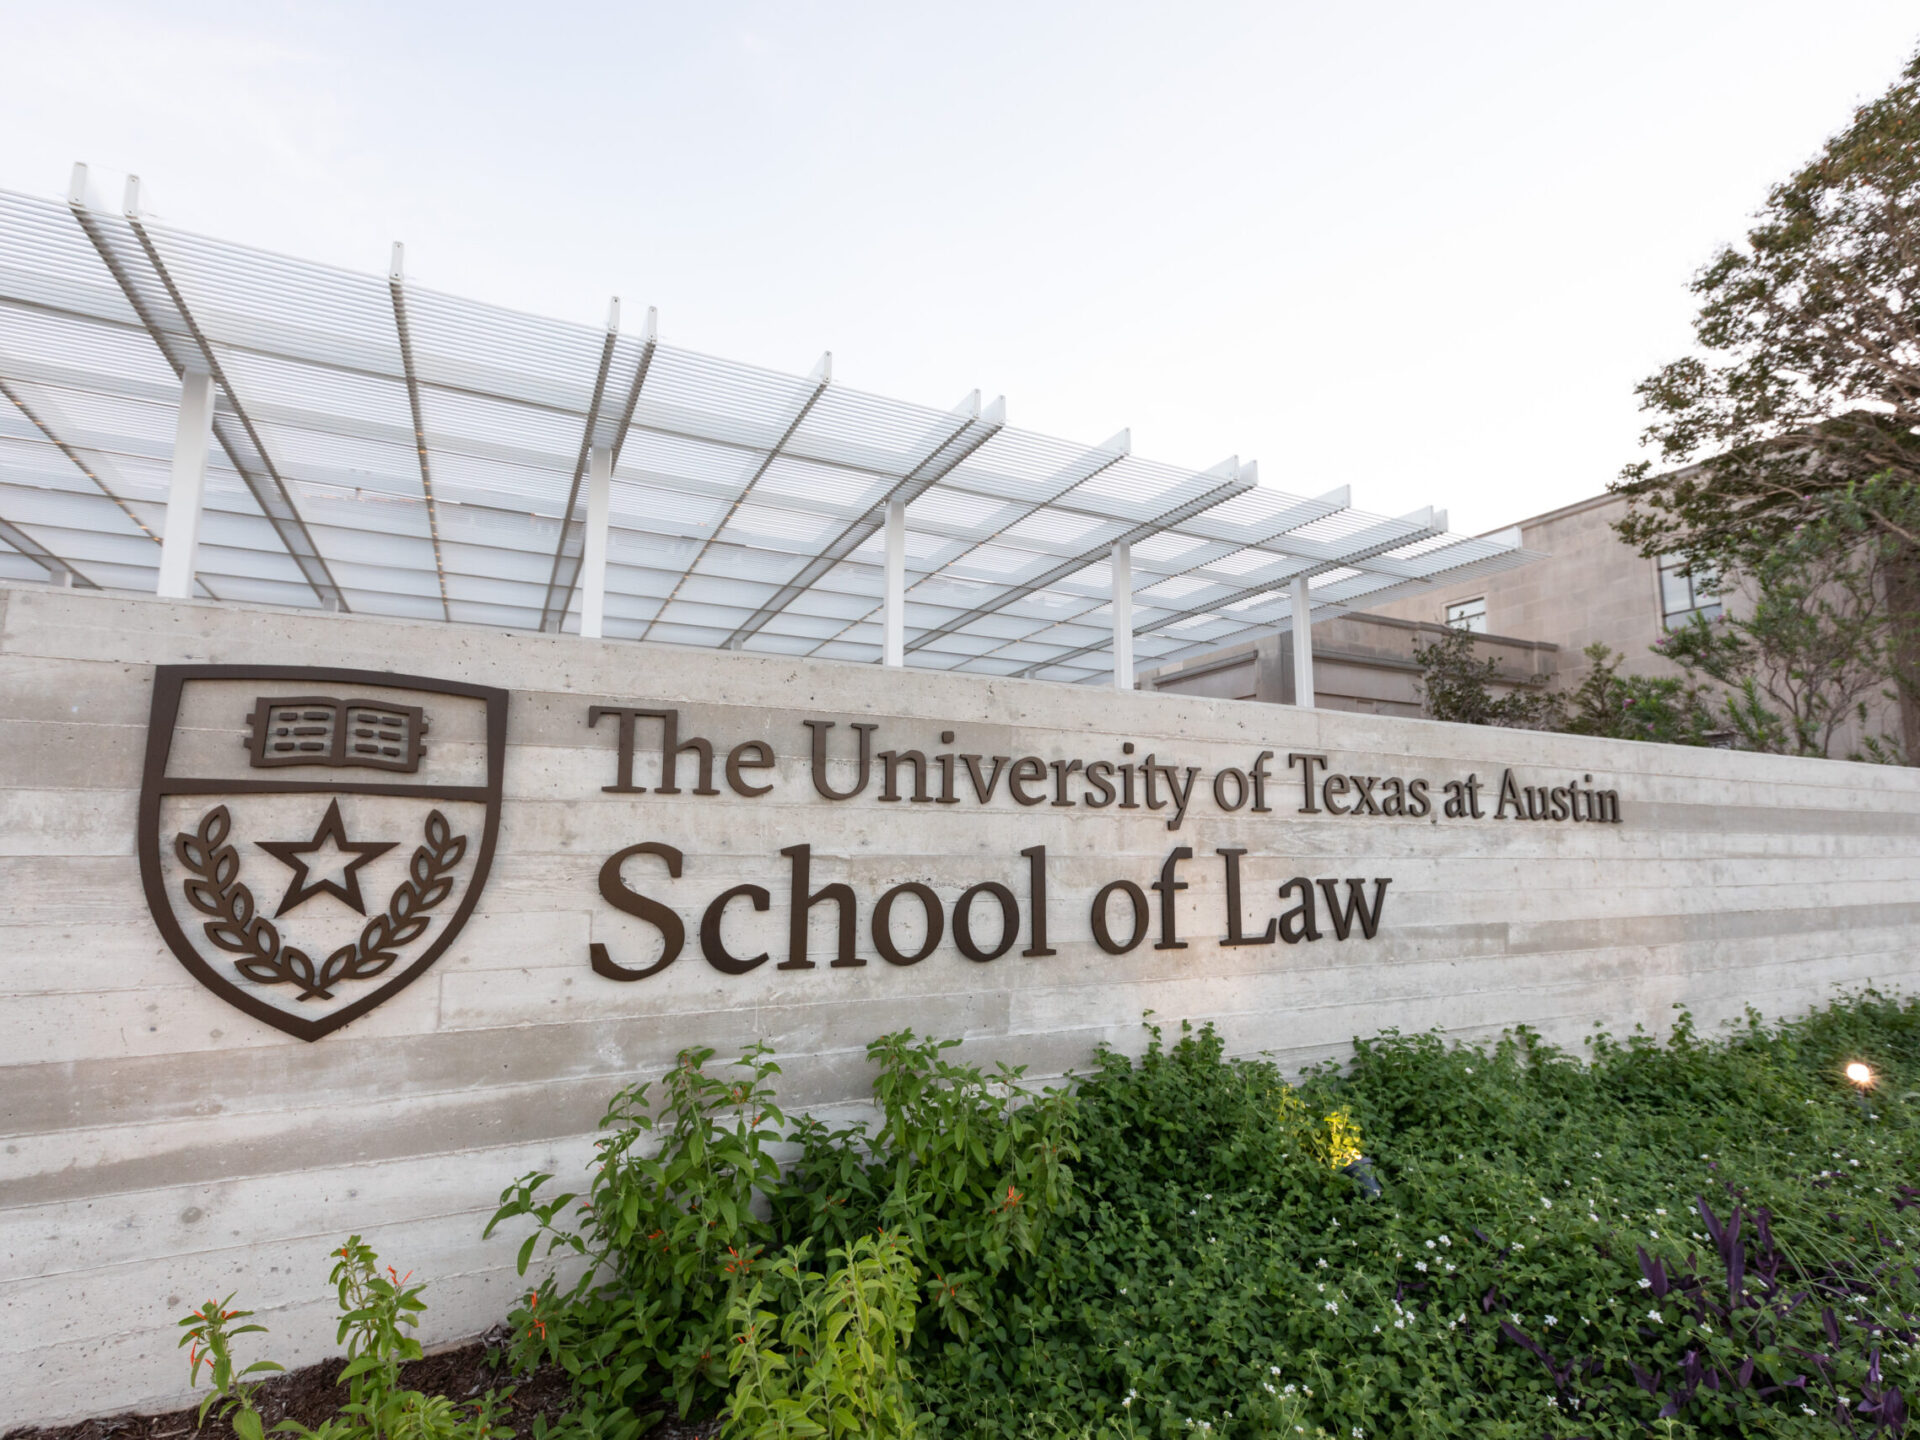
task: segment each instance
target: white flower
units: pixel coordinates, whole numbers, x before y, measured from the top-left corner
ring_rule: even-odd
[[[1557,1323],[1557,1317],[1550,1314],[1544,1317],[1543,1322],[1545,1326],[1552,1327]]]
[[[1336,1301],[1327,1301],[1324,1308],[1329,1312],[1336,1314],[1338,1313],[1338,1307]]]
[[[1428,1267],[1426,1261],[1415,1261],[1415,1268],[1422,1272],[1426,1272]]]
[[[1446,1273],[1450,1274],[1455,1272],[1456,1268],[1452,1263],[1448,1263],[1444,1266]]]
[[[1394,1328],[1399,1329],[1404,1329],[1406,1324],[1404,1317],[1402,1318],[1397,1318],[1394,1322]]]
[[[1650,1238],[1658,1239],[1659,1235],[1657,1231],[1649,1230],[1649,1234]]]
[[[1448,1235],[1443,1234],[1438,1237],[1441,1244],[1450,1247],[1452,1243]]]
[[[1547,1197],[1542,1196],[1539,1201],[1543,1208],[1550,1210],[1552,1207],[1552,1201]]]
[[[1120,1287],[1118,1293],[1122,1295],[1128,1294],[1125,1287]]]
[[[1358,1426],[1353,1426],[1351,1433],[1355,1440],[1364,1440],[1364,1430]]]
[[[1317,1261],[1319,1268],[1329,1268],[1328,1263],[1323,1257]]]
[[[1644,1289],[1650,1289],[1652,1283],[1650,1279],[1643,1277],[1637,1281],[1638,1287]]]
[[[1667,1211],[1663,1208],[1656,1207],[1655,1214],[1663,1216],[1667,1214]]]
[[[1465,1073],[1469,1075],[1474,1073],[1472,1067],[1465,1067]]]
[[[1654,1309],[1648,1311],[1648,1318],[1656,1323],[1662,1323],[1661,1311]]]
[[[1513,1324],[1518,1325],[1522,1323],[1522,1317],[1516,1313],[1510,1313],[1509,1318]]]

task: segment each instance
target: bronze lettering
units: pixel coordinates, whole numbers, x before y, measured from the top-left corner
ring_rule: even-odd
[[[953,920],[954,944],[968,960],[984,963],[997,959],[1008,951],[1017,939],[1019,917],[1017,901],[1010,890],[1003,884],[989,881],[974,885],[963,892],[956,902]],[[1002,930],[995,948],[989,951],[978,945],[973,934],[971,915],[972,903],[982,894],[993,896],[1001,908]]]
[[[877,723],[859,722],[851,724],[858,736],[857,781],[851,789],[844,792],[835,791],[828,781],[827,734],[837,722],[807,720],[803,722],[812,732],[811,755],[813,784],[819,794],[830,801],[842,801],[854,798],[865,790],[870,776],[870,749],[872,732],[878,728]]]
[[[730,788],[742,797],[752,798],[768,793],[773,787],[771,783],[755,785],[743,779],[742,771],[749,769],[761,770],[772,768],[775,762],[771,747],[765,741],[749,740],[735,746],[728,753],[724,767],[724,774]]]
[[[908,882],[895,886],[884,893],[876,905],[871,922],[871,934],[876,951],[891,964],[904,967],[918,963],[932,954],[939,944],[944,931],[944,915],[937,896],[928,884]],[[925,913],[926,934],[920,950],[910,955],[903,953],[894,942],[891,931],[891,914],[894,903],[901,895],[910,895],[919,900]]]
[[[663,948],[661,956],[653,965],[637,970],[614,963],[606,946],[597,942],[590,945],[590,963],[595,972],[607,978],[633,982],[658,973],[674,961],[684,947],[685,928],[678,914],[667,906],[631,889],[625,882],[621,870],[626,860],[642,854],[663,859],[670,878],[681,878],[684,856],[677,848],[657,842],[643,842],[627,847],[607,859],[599,870],[598,885],[602,897],[617,909],[650,923],[662,932]]]
[[[725,909],[732,900],[743,897],[749,898],[756,912],[766,912],[770,907],[770,896],[767,890],[757,885],[743,884],[731,887],[714,898],[703,914],[700,930],[703,957],[715,969],[725,974],[739,975],[748,973],[770,959],[766,951],[749,959],[741,959],[732,955],[723,944],[722,929]]]
[[[1023,787],[1028,783],[1044,782],[1047,768],[1044,762],[1035,756],[1024,756],[1015,762],[1008,774],[1009,793],[1016,803],[1026,807],[1044,802],[1045,794],[1029,795]]]
[[[1102,950],[1111,955],[1125,954],[1140,945],[1148,926],[1148,906],[1144,893],[1138,885],[1128,880],[1115,880],[1102,887],[1095,897],[1091,909],[1091,921],[1095,940]],[[1111,897],[1117,893],[1125,894],[1133,907],[1133,926],[1129,938],[1122,942],[1115,939],[1108,925],[1108,908]]]
[[[1247,936],[1242,929],[1240,858],[1248,852],[1243,848],[1221,848],[1216,851],[1224,860],[1228,935],[1220,942],[1225,946],[1267,945],[1275,943],[1276,921],[1271,917],[1264,931],[1256,936]]]
[[[831,968],[851,968],[863,966],[866,962],[856,954],[857,901],[851,887],[844,882],[833,882],[810,894],[811,846],[803,843],[784,848],[779,853],[790,859],[792,872],[789,920],[789,956],[776,967],[780,969],[805,969],[816,968],[808,956],[808,921],[813,905],[830,901],[837,905],[837,954]]]

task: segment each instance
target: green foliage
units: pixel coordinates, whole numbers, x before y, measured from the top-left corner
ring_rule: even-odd
[[[1006,1296],[1025,1284],[1051,1224],[1071,1203],[1074,1110],[1066,1096],[1022,1089],[1019,1070],[1000,1066],[992,1074],[942,1058],[956,1042],[922,1041],[906,1030],[871,1043],[879,1131],[864,1122],[836,1131],[806,1116],[783,1138],[770,1080],[779,1070],[756,1045],[737,1065],[748,1077],[734,1082],[705,1074],[711,1050],[684,1051],[667,1082],[666,1133],[653,1156],[640,1149],[656,1126],[644,1083],[621,1091],[607,1110],[589,1198],[564,1220],[572,1194],[541,1198],[551,1175],[527,1175],[508,1188],[489,1227],[528,1217],[535,1227],[518,1254],[523,1275],[545,1236],[545,1253],[583,1257],[587,1267],[570,1287],[549,1274],[512,1316],[516,1365],[552,1358],[573,1376],[581,1405],[577,1428],[618,1440],[641,1433],[649,1403],[664,1395],[685,1415],[710,1412],[729,1393],[732,1311],[740,1289],[762,1273],[768,1248],[795,1247],[796,1266],[882,1230],[895,1234],[925,1287],[914,1315],[913,1345],[923,1351],[943,1345],[976,1358],[983,1377],[993,1375],[992,1355],[1019,1342],[1006,1323]],[[785,1137],[800,1153],[784,1176],[768,1148]]]
[[[536,1227],[519,1249],[519,1271],[524,1276],[544,1235],[548,1254],[583,1256],[588,1263],[570,1287],[550,1273],[509,1318],[515,1334],[512,1359],[523,1367],[551,1358],[573,1376],[587,1423],[614,1440],[641,1433],[643,1407],[660,1395],[672,1400],[682,1416],[712,1408],[728,1391],[729,1306],[733,1288],[774,1236],[772,1225],[755,1213],[755,1200],[780,1188],[781,1174],[771,1150],[784,1123],[770,1082],[779,1070],[758,1044],[730,1067],[740,1078],[708,1074],[711,1048],[684,1050],[665,1081],[664,1123],[655,1121],[646,1082],[619,1091],[603,1116],[588,1195],[570,1222],[561,1216],[575,1195],[540,1198],[552,1175],[527,1175],[506,1190],[486,1233],[506,1221],[531,1216]],[[642,1146],[663,1129],[654,1154]]]
[[[1813,160],[1771,191],[1744,244],[1724,248],[1692,283],[1701,304],[1695,322],[1696,350],[1646,379],[1637,392],[1654,419],[1646,435],[1670,470],[1657,474],[1646,464],[1628,467],[1618,488],[1634,502],[1621,534],[1649,555],[1675,550],[1737,558],[1765,552],[1812,517],[1822,494],[1884,474],[1905,486],[1920,482],[1920,325],[1911,302],[1920,278],[1920,59],[1917,53],[1884,95],[1859,109]],[[1869,498],[1867,509],[1874,527],[1912,547],[1917,537],[1907,519]]]
[[[1876,532],[1862,496],[1868,489],[1905,492],[1878,503],[1920,513],[1914,487],[1848,486],[1821,497],[1796,531],[1742,562],[1752,601],[1708,622],[1697,614],[1654,647],[1696,676],[1705,676],[1727,688],[1722,717],[1742,749],[1827,756],[1842,725],[1853,719],[1866,722],[1865,702],[1899,670],[1898,649],[1912,619],[1889,612],[1888,596],[1894,592],[1892,569],[1902,564],[1900,542]],[[1879,740],[1884,755],[1892,742]]]
[[[1497,657],[1475,658],[1475,635],[1463,629],[1449,629],[1444,635],[1425,644],[1416,639],[1413,655],[1421,670],[1415,686],[1428,717],[1449,722],[1528,729],[1555,730],[1563,727],[1565,698],[1546,689],[1544,678],[1505,675]],[[1495,685],[1511,687],[1503,694],[1495,694]]]
[[[1648,556],[1677,551],[1714,563],[1722,573],[1752,573],[1805,525],[1821,523],[1836,494],[1844,497],[1873,539],[1885,547],[1882,587],[1890,679],[1903,698],[1901,747],[1920,756],[1920,520],[1912,497],[1920,479],[1920,315],[1912,301],[1920,286],[1920,54],[1915,55],[1883,96],[1861,107],[1813,160],[1772,190],[1744,244],[1725,248],[1696,278],[1695,351],[1664,367],[1637,387],[1663,469],[1646,462],[1627,466],[1616,489],[1630,498],[1629,513],[1615,528]],[[1798,745],[1804,719],[1785,709],[1781,716],[1788,742]]]
[[[734,1384],[722,1440],[799,1440],[803,1437],[869,1437],[873,1440],[912,1440],[920,1434],[921,1419],[910,1401],[910,1371],[904,1352],[914,1328],[918,1273],[898,1237],[882,1231],[830,1251],[826,1274],[801,1269],[804,1247],[788,1250],[759,1270],[733,1300],[728,1316],[735,1340],[728,1356]]]
[[[978,1068],[942,1058],[958,1041],[924,1040],[905,1030],[871,1042],[867,1058],[878,1068],[873,1093],[882,1118],[877,1134],[864,1121],[834,1132],[807,1118],[794,1129],[802,1150],[774,1204],[782,1242],[846,1243],[853,1235],[885,1229],[900,1235],[924,1275],[924,1299],[916,1334],[923,1347],[950,1341],[972,1350],[1012,1343],[995,1292],[1020,1283],[1055,1220],[1071,1203],[1076,1113],[1067,1095],[1030,1093],[1020,1085],[1021,1070],[1000,1065],[990,1078]]]
[[[1920,1187],[1920,1006],[1864,993],[1790,1024],[1747,1023],[1708,1041],[1681,1015],[1669,1039],[1591,1037],[1585,1064],[1521,1028],[1486,1046],[1390,1033],[1357,1042],[1349,1066],[1316,1068],[1291,1085],[1271,1061],[1230,1057],[1211,1028],[1151,1035],[1139,1060],[1105,1048],[1070,1093],[1026,1093],[1015,1071],[986,1075],[907,1033],[875,1041],[877,1124],[834,1132],[802,1119],[793,1173],[757,1187],[768,1256],[722,1249],[708,1258],[723,1307],[690,1323],[724,1335],[730,1435],[918,1434],[1004,1440],[1029,1437],[1260,1436],[1558,1437],[1895,1435],[1920,1377]],[[594,1327],[624,1322],[591,1288],[570,1298],[549,1286],[518,1321],[569,1355],[596,1353]],[[645,1396],[671,1392],[665,1365],[618,1409],[585,1388],[574,1435],[637,1433]],[[1341,1163],[1362,1134],[1385,1195],[1371,1201]],[[1870,1110],[1843,1077],[1854,1059],[1877,1072]],[[678,1203],[697,1216],[732,1182],[724,1176]],[[1026,1223],[1003,1206],[1011,1185]]]
[[[1702,1041],[1683,1017],[1669,1045],[1596,1036],[1586,1066],[1521,1030],[1490,1047],[1447,1046],[1438,1037],[1389,1034],[1360,1043],[1345,1075],[1323,1067],[1299,1088],[1311,1108],[1348,1107],[1364,1130],[1387,1197],[1367,1205],[1352,1183],[1294,1149],[1270,1102],[1282,1077],[1266,1062],[1226,1059],[1207,1030],[1133,1064],[1108,1052],[1083,1087],[1082,1213],[1061,1235],[1033,1305],[1035,1331],[1005,1405],[982,1406],[938,1369],[919,1368],[922,1391],[946,1434],[1020,1437],[1037,1414],[1059,1433],[1112,1433],[1265,1435],[1318,1426],[1337,1436],[1642,1436],[1677,1399],[1676,1433],[1712,1436],[1873,1434],[1889,1386],[1911,1393],[1920,1367],[1907,1349],[1920,1301],[1910,1180],[1920,1133],[1900,1095],[1920,1080],[1920,1009],[1867,996],[1775,1030],[1752,1022],[1717,1044]],[[1875,1119],[1867,1120],[1840,1073],[1856,1057],[1882,1073]],[[1742,1213],[1743,1302],[1731,1300],[1721,1243]],[[1302,1409],[1281,1431],[1254,1403],[1291,1384]],[[1688,1380],[1689,1366],[1717,1367],[1718,1391]],[[1853,1429],[1835,1419],[1844,1394]]]
[[[233,1298],[233,1292],[223,1301],[207,1301],[177,1323],[185,1331],[176,1347],[189,1347],[190,1385],[198,1387],[202,1365],[207,1369],[211,1392],[198,1408],[197,1423],[203,1427],[209,1417],[228,1420],[241,1440],[261,1440],[262,1422],[252,1399],[262,1381],[247,1382],[245,1376],[282,1371],[284,1367],[270,1361],[256,1361],[236,1371],[232,1348],[233,1338],[250,1333],[266,1333],[266,1327],[258,1324],[232,1325],[233,1321],[250,1318],[252,1311],[226,1309]]]
[[[349,1391],[336,1416],[313,1428],[285,1419],[272,1429],[312,1440],[511,1440],[514,1432],[498,1423],[503,1396],[490,1392],[472,1403],[425,1395],[400,1385],[401,1364],[421,1357],[420,1343],[404,1332],[417,1326],[425,1283],[412,1285],[392,1267],[379,1267],[377,1254],[356,1235],[340,1247],[331,1277],[342,1313],[335,1342],[347,1345],[347,1361],[337,1381]],[[209,1415],[228,1420],[240,1440],[263,1440],[263,1422],[253,1399],[261,1382],[247,1382],[244,1376],[284,1368],[264,1360],[235,1371],[230,1342],[239,1335],[266,1332],[264,1325],[231,1325],[253,1313],[226,1309],[224,1302],[207,1302],[178,1323],[187,1332],[179,1343],[190,1346],[191,1376],[195,1385],[205,1364],[213,1391],[201,1405],[198,1420],[203,1426]]]
[[[1710,744],[1719,725],[1705,689],[1674,677],[1621,676],[1617,673],[1625,658],[1598,641],[1584,651],[1591,667],[1570,699],[1570,715],[1566,728],[1571,733],[1611,738],[1698,745]]]

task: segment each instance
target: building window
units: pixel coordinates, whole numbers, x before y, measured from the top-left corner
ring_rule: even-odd
[[[1695,565],[1690,574],[1685,555],[1671,554],[1659,558],[1658,565],[1660,595],[1664,628],[1669,630],[1686,624],[1695,614],[1706,620],[1718,619],[1724,611],[1717,593],[1718,576],[1705,565]]]
[[[1446,606],[1446,623],[1449,627],[1483,634],[1487,632],[1486,604],[1484,596],[1451,603]]]

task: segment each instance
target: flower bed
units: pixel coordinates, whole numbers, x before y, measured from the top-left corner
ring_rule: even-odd
[[[1227,1057],[1210,1029],[1154,1041],[1141,1060],[1101,1051],[1089,1072],[1057,1091],[1031,1092],[1014,1070],[986,1075],[907,1033],[874,1042],[878,1123],[836,1131],[777,1109],[778,1066],[758,1048],[731,1068],[689,1051],[656,1094],[641,1084],[614,1097],[599,1154],[576,1195],[551,1176],[525,1176],[505,1191],[495,1226],[518,1233],[530,1291],[509,1321],[511,1362],[572,1377],[568,1412],[546,1435],[627,1440],[646,1431],[663,1403],[688,1420],[722,1419],[727,1436],[1246,1437],[1834,1436],[1903,1434],[1919,1370],[1920,1260],[1920,1006],[1865,993],[1788,1024],[1759,1020],[1704,1040],[1683,1014],[1669,1039],[1592,1037],[1581,1060],[1521,1029],[1488,1046],[1388,1033],[1356,1044],[1352,1062],[1287,1081],[1270,1063]],[[561,1285],[546,1267],[578,1253],[596,1262],[578,1285]]]

